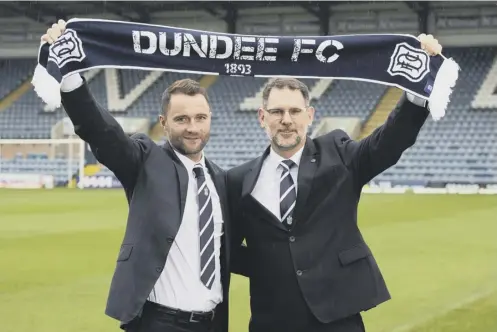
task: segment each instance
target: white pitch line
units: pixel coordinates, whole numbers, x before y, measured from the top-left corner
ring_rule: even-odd
[[[409,331],[418,326],[428,322],[437,318],[438,317],[465,306],[469,304],[477,301],[481,299],[490,295],[497,290],[497,289],[493,288],[487,290],[475,293],[468,297],[458,302],[456,302],[451,305],[446,307],[439,311],[434,314],[424,316],[410,323],[399,326],[394,328],[391,332],[405,332]]]

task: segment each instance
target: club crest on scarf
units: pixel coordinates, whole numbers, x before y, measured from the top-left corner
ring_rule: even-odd
[[[393,76],[400,75],[412,82],[420,82],[429,72],[429,64],[430,60],[428,54],[419,49],[415,48],[404,42],[396,45],[395,49],[392,55],[388,69],[388,73]]]
[[[50,47],[48,60],[56,63],[59,68],[63,67],[66,64],[74,61],[81,62],[86,56],[83,49],[81,39],[77,35],[76,31],[69,29],[67,29],[64,34],[57,39]]]

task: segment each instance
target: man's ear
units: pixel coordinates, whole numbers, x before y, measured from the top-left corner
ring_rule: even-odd
[[[159,115],[159,121],[162,127],[165,128],[167,124],[167,121],[164,115],[160,114],[162,115]]]
[[[265,118],[264,110],[261,106],[258,110],[258,118],[261,128],[264,128],[265,126],[265,121],[264,116]]]
[[[315,113],[315,108],[311,106],[308,109],[308,114],[310,118],[310,124],[312,124],[314,119]]]

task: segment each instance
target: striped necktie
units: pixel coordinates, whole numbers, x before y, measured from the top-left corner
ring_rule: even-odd
[[[291,168],[297,165],[291,160],[285,160],[280,163],[283,169],[280,180],[280,212],[281,220],[286,227],[290,229],[293,221],[292,213],[295,207],[296,199],[297,195],[295,185],[292,177],[290,173]]]
[[[196,164],[193,169],[197,182],[197,191],[199,210],[199,237],[200,259],[200,278],[204,285],[210,290],[212,286],[215,278],[215,267],[214,232],[214,226],[212,202],[210,192],[208,188],[204,173],[203,168],[200,164]]]

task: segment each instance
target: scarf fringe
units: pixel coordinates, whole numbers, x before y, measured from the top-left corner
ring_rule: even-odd
[[[434,121],[437,121],[444,117],[448,106],[453,89],[457,82],[460,68],[456,62],[451,58],[449,58],[444,60],[438,71],[433,85],[433,89],[428,100],[428,107]]]
[[[37,95],[43,100],[46,104],[45,110],[49,111],[53,111],[61,106],[61,102],[60,83],[53,77],[47,72],[46,68],[39,64],[37,64],[34,73],[33,77],[31,82]]]

